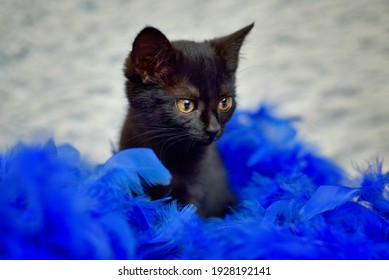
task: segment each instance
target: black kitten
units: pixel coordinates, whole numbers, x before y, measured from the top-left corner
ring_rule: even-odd
[[[199,43],[191,41],[169,41],[163,33],[153,27],[147,27],[140,32],[133,43],[133,47],[125,63],[124,73],[127,79],[126,92],[129,103],[129,108],[120,138],[120,150],[133,147],[151,147],[159,158],[172,174],[172,181],[169,187],[153,187],[149,193],[154,200],[169,194],[184,204],[193,204],[197,207],[199,215],[206,217],[224,215],[229,205],[234,204],[234,197],[228,186],[226,173],[214,143],[223,133],[225,124],[231,117],[236,107],[235,94],[235,73],[238,66],[239,52],[245,37],[254,26],[252,24],[230,35]]]

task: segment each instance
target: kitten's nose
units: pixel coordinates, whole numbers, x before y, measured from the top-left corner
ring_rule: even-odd
[[[221,127],[218,121],[214,115],[213,114],[210,118],[209,123],[207,128],[206,133],[209,137],[210,138],[210,142],[212,142],[215,138],[219,132],[221,128]]]
[[[211,143],[213,141],[219,132],[219,130],[211,130],[213,131],[207,130],[206,132],[209,137]]]

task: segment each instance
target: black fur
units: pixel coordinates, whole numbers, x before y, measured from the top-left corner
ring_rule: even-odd
[[[235,96],[235,73],[238,66],[239,52],[244,39],[252,28],[252,24],[230,35],[202,42],[184,41],[169,41],[163,33],[152,27],[147,27],[140,32],[133,43],[133,47],[125,63],[124,73],[127,79],[126,86],[126,93],[129,103],[129,108],[120,139],[120,150],[133,147],[151,147],[172,174],[173,178],[169,187],[155,187],[150,190],[150,195],[155,199],[169,194],[184,204],[191,203],[196,205],[199,215],[206,217],[224,215],[229,205],[234,204],[234,197],[229,188],[224,168],[214,142],[223,134],[225,124],[231,117],[236,107]],[[178,110],[177,103],[181,99],[192,100],[196,106],[191,113],[183,113]],[[225,111],[217,109],[222,98],[232,98],[231,109]]]

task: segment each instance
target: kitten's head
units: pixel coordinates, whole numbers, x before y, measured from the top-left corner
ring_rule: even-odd
[[[246,36],[252,28],[254,23],[244,28],[227,36],[201,42],[185,41],[169,41],[163,33],[152,27],[147,27],[140,32],[133,43],[133,47],[125,63],[124,73],[127,79],[127,95],[130,105],[130,114],[137,126],[141,127],[150,132],[144,136],[165,142],[167,137],[172,141],[189,143],[193,146],[210,144],[223,134],[225,124],[231,117],[236,107],[235,94],[235,75],[238,65],[240,48]]]

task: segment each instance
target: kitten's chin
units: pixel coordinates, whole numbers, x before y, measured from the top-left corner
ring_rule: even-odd
[[[201,139],[199,139],[196,141],[195,142],[198,146],[202,147],[206,147],[217,141],[220,137],[221,136],[218,136],[214,137],[205,137]]]
[[[213,143],[214,142],[216,141],[210,140],[204,140],[202,141],[197,141],[196,144],[197,146],[202,147],[206,147]]]

